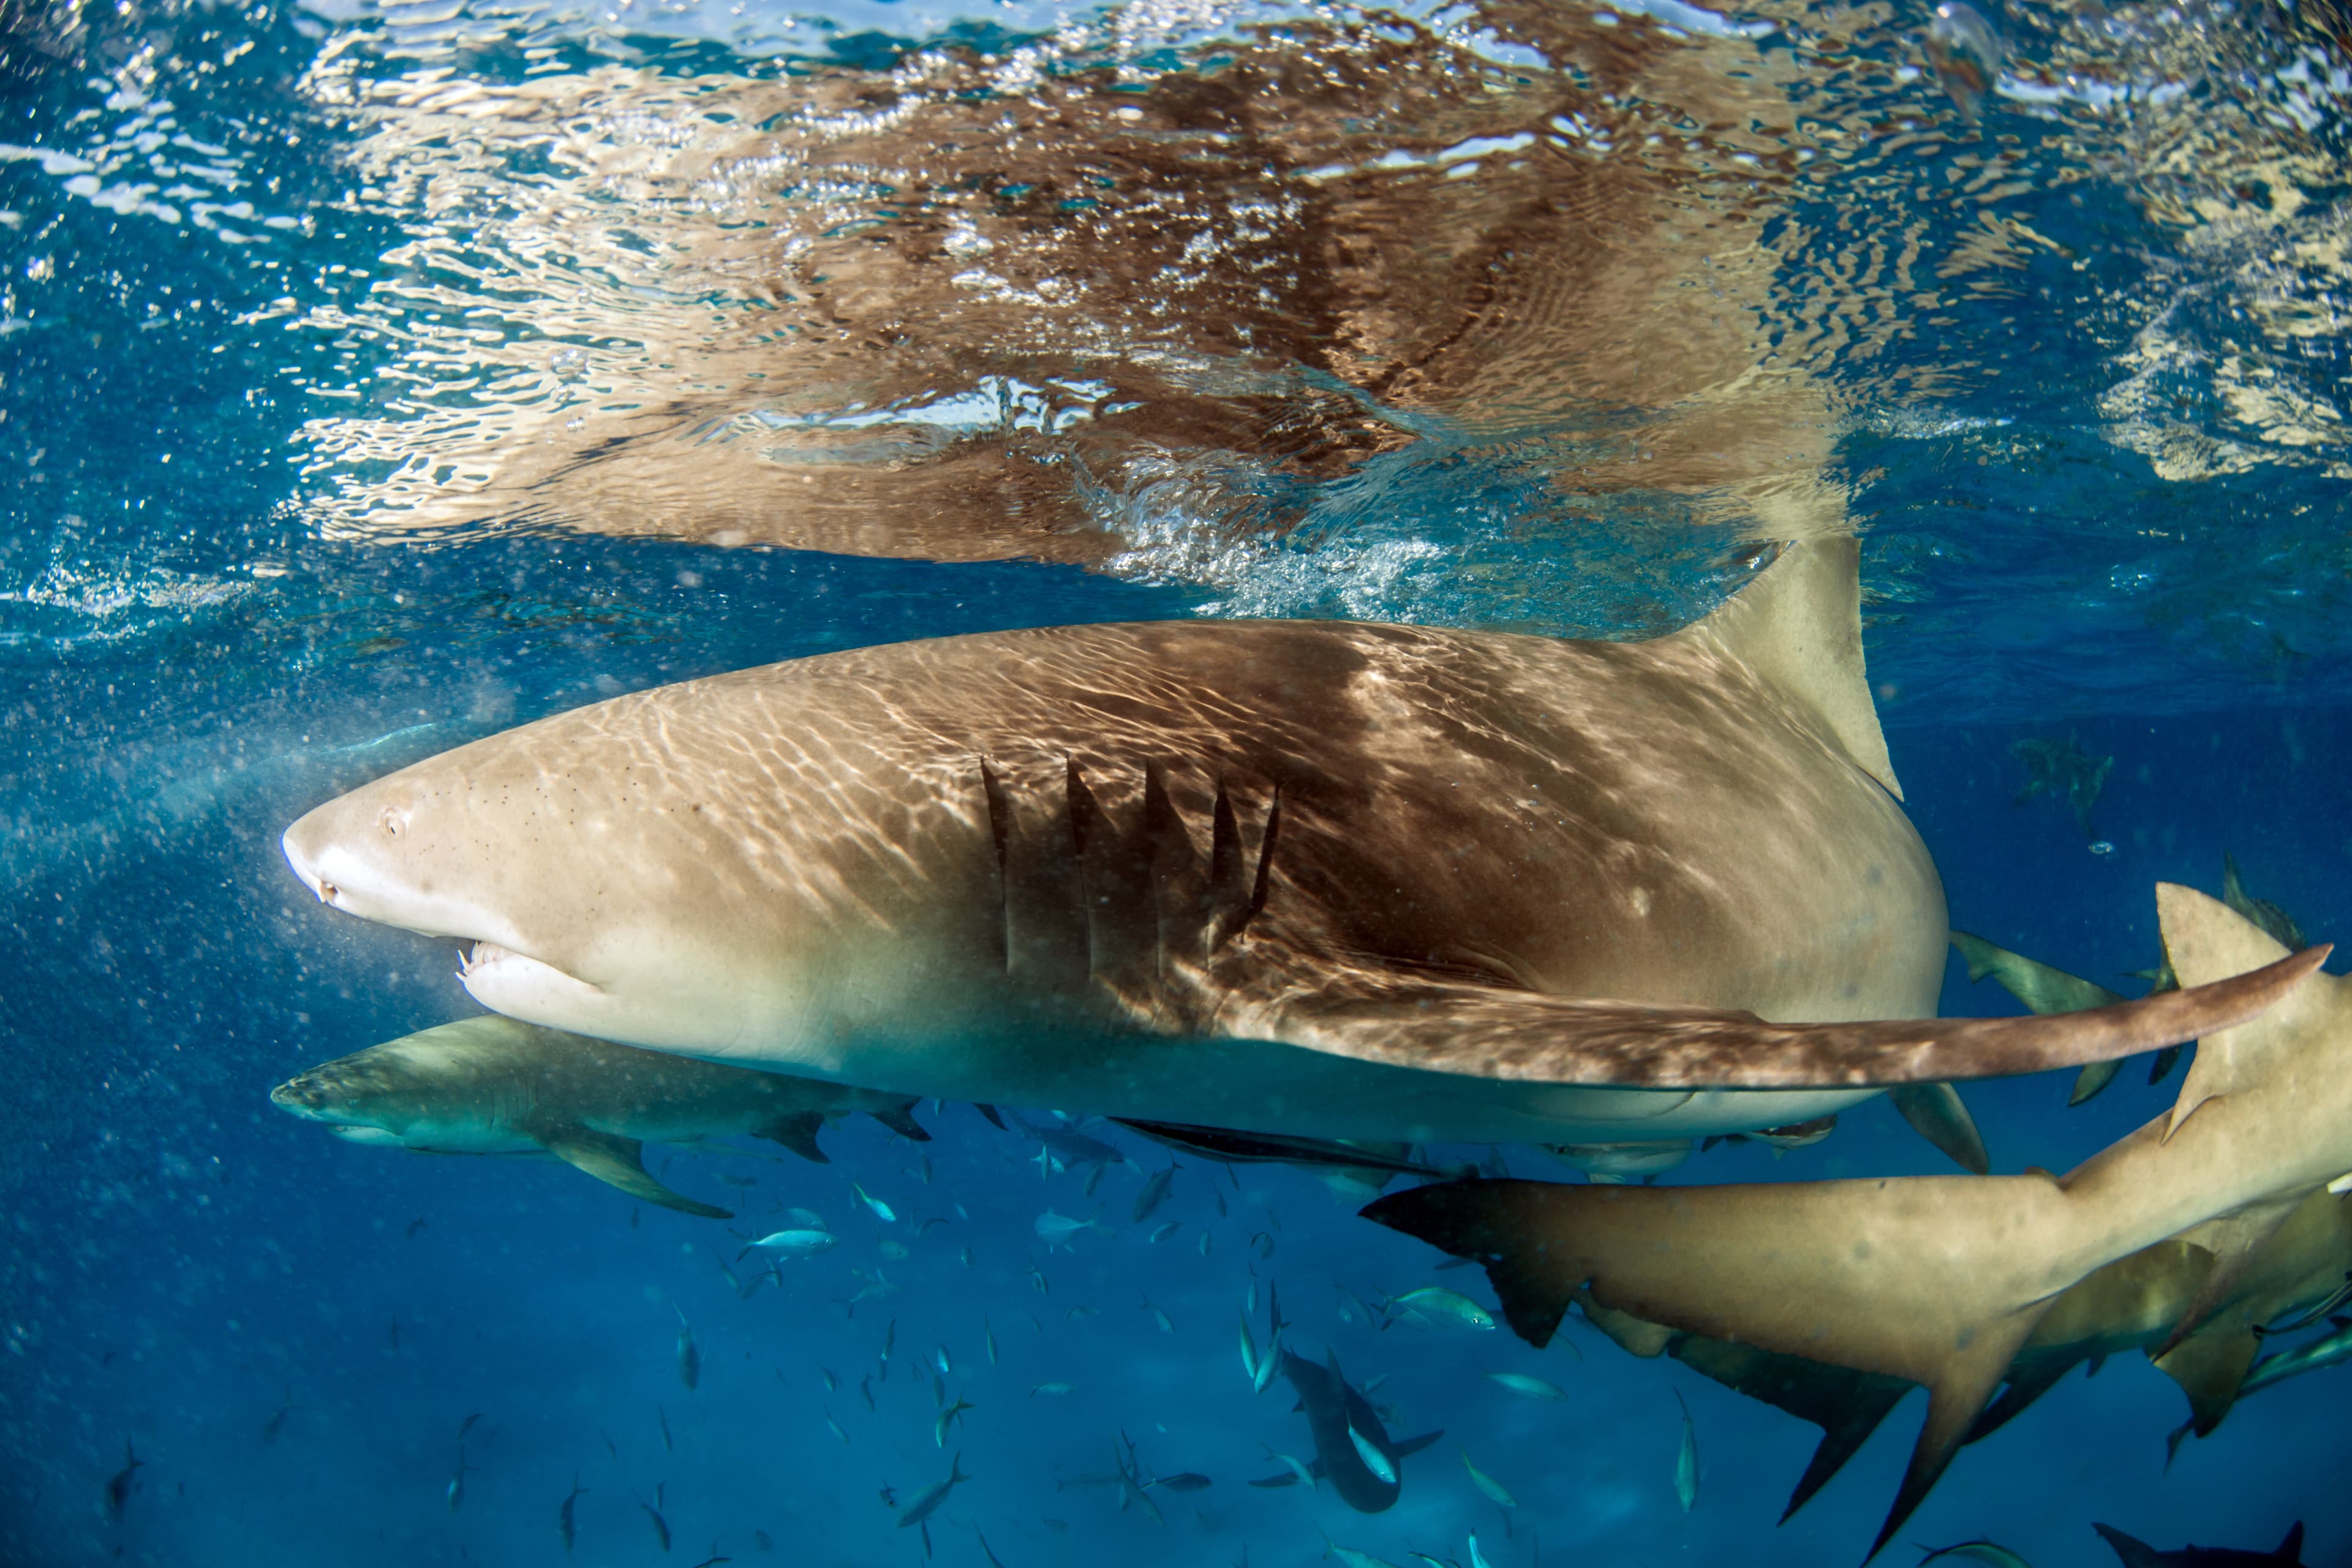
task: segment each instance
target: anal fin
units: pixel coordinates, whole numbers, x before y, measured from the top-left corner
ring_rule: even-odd
[[[2032,1405],[2077,1364],[2075,1361],[2052,1356],[2023,1367],[2014,1364],[2010,1368],[2008,1384],[1997,1398],[1979,1414],[1964,1441],[1972,1444],[1990,1436]],[[2094,1375],[2103,1357],[2092,1357]]]
[[[2207,1222],[2183,1234],[2185,1238],[2212,1253],[2215,1261],[2205,1273],[2189,1305],[2167,1339],[2151,1352],[2159,1361],[2182,1345],[2213,1310],[2244,1278],[2259,1254],[2301,1205],[2303,1194],[2293,1198],[2270,1202]]]
[[[780,1114],[760,1129],[758,1135],[775,1142],[813,1163],[830,1163],[829,1158],[818,1144],[816,1135],[825,1123],[824,1114],[814,1111],[797,1111]]]
[[[930,1134],[913,1118],[912,1111],[917,1100],[909,1099],[900,1105],[868,1110],[868,1115],[898,1135],[913,1142],[923,1142],[930,1141]],[[996,1120],[992,1107],[981,1106],[980,1110],[992,1120]]]
[[[2210,1434],[2229,1413],[2257,1352],[2261,1341],[2250,1329],[2195,1335],[2155,1358],[2155,1365],[2176,1382],[2189,1401],[2192,1428],[2200,1438]]]
[[[548,1152],[577,1169],[640,1200],[700,1217],[731,1219],[733,1212],[700,1203],[662,1185],[643,1168],[640,1142],[583,1127],[573,1126],[534,1133]]]

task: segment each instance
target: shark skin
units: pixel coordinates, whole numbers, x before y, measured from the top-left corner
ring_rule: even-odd
[[[2181,1345],[2156,1363],[2179,1384],[2191,1405],[2190,1430],[2210,1433],[2239,1399],[2289,1376],[2352,1358],[2352,1331],[2342,1329],[2244,1369],[2262,1342],[2256,1328],[2336,1300],[2352,1264],[2352,1198],[2322,1191],[2306,1197],[2258,1257],[2238,1288]],[[2100,1268],[2059,1296],[2011,1363],[2003,1389],[1966,1436],[1969,1444],[1986,1438],[2040,1398],[2074,1367],[2125,1352],[2155,1349],[2189,1308],[2214,1258],[2187,1238],[2171,1238]],[[1584,1294],[1577,1300],[1587,1319],[1629,1352],[1643,1358],[1668,1354],[1718,1383],[1822,1428],[1822,1435],[1781,1516],[1790,1518],[1834,1477],[1914,1385],[1905,1381],[1669,1329],[1601,1306]]]
[[[2315,973],[2327,949],[2309,949],[2284,995],[2252,1021],[2206,1035],[2176,1107],[2062,1177],[1916,1178],[1758,1186],[1573,1187],[1519,1182],[1476,1182],[1412,1189],[1371,1203],[1364,1215],[1485,1265],[1514,1329],[1542,1344],[1580,1291],[1604,1306],[1665,1327],[1925,1385],[1930,1409],[1874,1556],[1936,1482],[2042,1317],[2069,1288],[2115,1261],[2189,1232],[2214,1258],[2158,1353],[2168,1354],[2248,1279],[2251,1263],[2302,1202],[2352,1170],[2352,982]],[[2276,969],[2284,949],[2228,906],[2189,889],[2160,883],[2157,896],[2168,956],[2187,985]]]
[[[546,1152],[646,1201],[708,1218],[732,1215],[671,1191],[644,1171],[639,1147],[646,1142],[685,1143],[737,1134],[767,1138],[813,1161],[826,1161],[814,1135],[829,1118],[864,1111],[908,1139],[929,1137],[911,1118],[912,1099],[649,1052],[488,1015],[420,1031],[309,1069],[271,1092],[273,1104],[353,1142],[432,1152],[484,1154]]]
[[[2191,1037],[2213,1017],[2174,997],[2050,1019],[1933,1020],[1947,929],[1940,881],[1897,800],[1863,664],[1854,541],[1823,537],[1784,547],[1708,618],[1646,643],[1604,643],[1343,622],[1194,622],[1056,628],[891,645],[685,682],[551,717],[406,768],[310,812],[283,837],[295,874],[338,910],[473,944],[464,984],[494,1012],[601,1038],[922,1097],[1068,1108],[1123,1119],[1339,1141],[1594,1143],[1749,1131],[1818,1119],[1887,1087],[2078,1065]]]

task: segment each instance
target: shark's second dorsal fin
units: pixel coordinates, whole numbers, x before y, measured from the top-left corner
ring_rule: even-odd
[[[1708,643],[1745,663],[1782,695],[1809,711],[1851,759],[1900,800],[1903,793],[1894,773],[1867,679],[1861,633],[1858,541],[1832,535],[1781,544],[1778,555],[1725,605],[1675,637],[1695,643]]]
[[[2255,970],[2287,955],[2287,950],[2247,918],[2201,893],[2180,885],[2159,882],[2156,889],[2168,960],[2183,985],[2192,985]],[[2272,1026],[2263,1030],[2228,1029],[2202,1037],[2172,1111],[2165,1135],[2168,1140],[2201,1104],[2248,1088],[2262,1078],[2270,1065],[2256,1040],[2276,1044],[2293,1037]],[[2292,995],[2281,1005],[2292,1005]]]

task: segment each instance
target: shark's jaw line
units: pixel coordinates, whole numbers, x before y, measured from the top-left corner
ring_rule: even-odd
[[[478,941],[462,960],[457,978],[471,996],[489,1010],[547,1026],[593,1032],[580,1025],[592,1025],[609,1006],[612,997],[604,988],[569,973],[543,961],[499,944]]]

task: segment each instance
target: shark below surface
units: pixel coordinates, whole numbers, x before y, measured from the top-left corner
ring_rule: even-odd
[[[2176,1551],[2158,1551],[2102,1522],[2093,1527],[2115,1551],[2124,1568],[2303,1568],[2301,1558],[2304,1527],[2300,1521],[2292,1526],[2277,1550],[2266,1552],[2234,1549],[2187,1546]]]
[[[2298,981],[2279,1004],[2250,1024],[2207,1035],[2172,1110],[2060,1178],[2039,1171],[2014,1177],[1932,1177],[1735,1186],[1595,1187],[1494,1180],[1418,1188],[1373,1202],[1364,1215],[1485,1265],[1513,1329],[1540,1346],[1580,1296],[1654,1324],[1927,1387],[1930,1408],[1874,1555],[1935,1484],[2053,1301],[2095,1270],[2171,1237],[2191,1240],[2213,1258],[2157,1354],[2179,1346],[2243,1282],[2266,1245],[2313,1193],[2344,1185],[2352,1171],[2352,982],[2315,973],[2327,948],[2297,954]],[[2157,899],[2168,954],[2185,984],[2277,967],[2284,950],[2251,921],[2194,890],[2159,883]]]
[[[534,1026],[494,1015],[468,1018],[391,1040],[310,1069],[271,1091],[272,1102],[352,1142],[449,1154],[548,1153],[641,1200],[704,1217],[730,1218],[732,1213],[681,1195],[654,1180],[642,1164],[643,1142],[682,1143],[736,1134],[767,1138],[813,1161],[826,1161],[814,1137],[828,1118],[861,1110],[911,1140],[929,1138],[911,1118],[912,1100],[805,1079],[678,1058]]]
[[[2331,1332],[2254,1363],[2266,1324],[2341,1302],[2352,1266],[2352,1198],[2321,1191],[2308,1195],[2255,1255],[2236,1285],[2211,1304],[2208,1315],[2153,1363],[2179,1384],[2190,1403],[2190,1422],[2174,1436],[2212,1431],[2240,1399],[2278,1382],[2352,1357],[2352,1338],[2338,1321]],[[2073,1367],[2135,1349],[2154,1352],[2168,1341],[2199,1296],[2216,1256],[2195,1241],[2171,1237],[2091,1273],[2053,1301],[2004,1373],[2008,1385],[1970,1427],[1966,1442],[1986,1438],[2043,1395]],[[1904,1380],[1666,1328],[1608,1308],[1581,1294],[1577,1301],[1591,1322],[1636,1357],[1671,1356],[1721,1384],[1818,1426],[1823,1433],[1782,1514],[1784,1521],[1806,1504],[1846,1463],[1913,1387]]]
[[[2249,1016],[2262,997],[2191,992],[2062,1017],[1934,1021],[1947,926],[1936,868],[1901,809],[1862,662],[1856,543],[1838,537],[1781,547],[1712,616],[1670,637],[1618,644],[1345,622],[1187,622],[1065,627],[920,641],[813,658],[657,689],[551,717],[402,770],[309,813],[283,836],[289,865],[325,903],[360,917],[473,943],[463,983],[492,1011],[599,1037],[932,1098],[1070,1108],[1108,1117],[1359,1142],[1591,1142],[1747,1131],[1822,1117],[1885,1087],[2065,1067],[2168,1044]]]
[[[1339,1496],[1358,1512],[1375,1513],[1387,1510],[1401,1497],[1403,1458],[1441,1438],[1442,1430],[1401,1442],[1392,1441],[1368,1399],[1343,1377],[1335,1351],[1321,1366],[1286,1350],[1282,1352],[1281,1372],[1299,1394],[1296,1410],[1307,1415],[1317,1455],[1310,1470],[1316,1479],[1328,1479]]]

